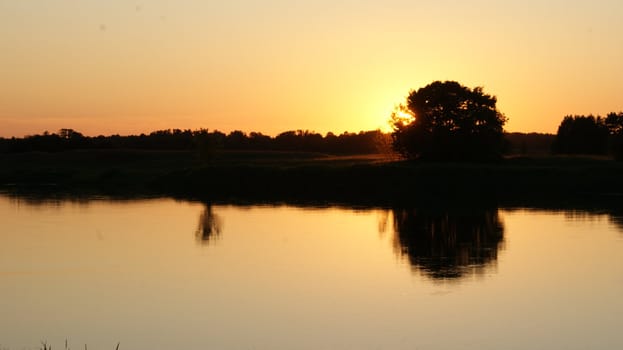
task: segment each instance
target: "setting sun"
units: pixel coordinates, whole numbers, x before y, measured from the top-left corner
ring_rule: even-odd
[[[406,125],[408,124],[416,118],[411,114],[398,108],[398,110],[397,108],[392,116],[392,120],[395,124]]]

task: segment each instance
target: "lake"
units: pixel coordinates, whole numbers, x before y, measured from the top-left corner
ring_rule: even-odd
[[[296,206],[282,205],[223,205],[158,198],[129,200],[91,199],[41,199],[0,195],[0,349],[40,349],[42,341],[62,350],[66,339],[71,349],[113,349],[120,342],[119,349],[433,349],[623,349],[623,216],[608,210],[553,210],[472,206],[448,208]]]

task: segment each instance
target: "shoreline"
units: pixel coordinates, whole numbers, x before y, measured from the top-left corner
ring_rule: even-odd
[[[351,203],[362,205],[389,205],[404,203],[440,203],[468,202],[512,203],[619,202],[623,197],[623,163],[596,157],[515,157],[487,163],[414,162],[395,160],[383,160],[383,156],[338,157],[289,154],[236,153],[235,156],[225,155],[207,163],[199,161],[194,152],[140,152],[128,150],[121,152],[76,151],[55,153],[34,153],[0,155],[0,189],[9,193],[61,194],[119,196],[162,196],[204,201],[299,202],[322,203]]]

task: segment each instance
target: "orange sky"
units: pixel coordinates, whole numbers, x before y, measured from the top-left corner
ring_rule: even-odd
[[[555,132],[564,114],[602,114],[623,110],[623,28],[620,24],[623,3],[618,0],[569,1],[493,0],[419,2],[403,0],[372,1],[320,0],[313,1],[237,0],[215,3],[197,0],[130,2],[126,0],[39,0],[35,1],[0,1],[0,136],[20,136],[71,127],[88,135],[141,133],[166,128],[258,131],[272,135],[291,129],[307,129],[325,133],[385,128],[393,106],[403,101],[409,90],[419,88],[435,80],[456,80],[467,86],[484,86],[486,92],[498,96],[498,108],[509,117],[507,131]]]

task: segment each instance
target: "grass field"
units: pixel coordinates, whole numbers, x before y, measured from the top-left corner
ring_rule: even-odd
[[[467,200],[477,199],[501,201],[546,200],[558,201],[579,198],[623,199],[623,164],[607,158],[591,157],[509,157],[494,163],[423,163],[399,160],[383,155],[337,156],[313,153],[281,152],[230,152],[217,154],[208,160],[201,160],[195,152],[171,151],[101,150],[93,151],[85,150],[54,153],[43,152],[0,155],[0,186],[6,191],[22,191],[127,195],[168,195],[188,198],[230,200],[240,199],[259,200],[295,200],[391,203],[396,201]]]

